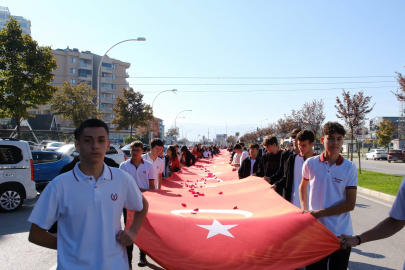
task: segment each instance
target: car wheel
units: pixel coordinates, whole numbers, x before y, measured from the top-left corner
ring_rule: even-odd
[[[389,161],[388,159],[388,163],[391,163],[390,159]]]
[[[366,155],[365,154],[365,159],[368,160],[368,156]]]
[[[375,156],[373,156],[373,160],[376,160]]]
[[[24,201],[24,199],[22,193],[19,188],[13,187],[3,187],[5,188],[0,188],[0,212],[12,212],[18,210],[22,205]]]

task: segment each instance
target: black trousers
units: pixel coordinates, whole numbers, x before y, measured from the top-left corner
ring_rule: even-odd
[[[341,249],[337,251],[336,251],[323,259],[315,263],[308,266],[306,266],[306,270],[327,270],[328,268],[328,261],[329,263],[329,270],[347,270],[350,255],[351,251],[351,248],[347,248],[346,250]]]
[[[134,244],[127,246],[126,247],[128,258],[129,265],[133,264],[132,263],[133,253]],[[124,219],[124,223],[126,226],[127,216],[127,211],[124,207],[123,212]]]

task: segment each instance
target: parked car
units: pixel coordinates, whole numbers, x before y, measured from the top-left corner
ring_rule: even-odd
[[[124,146],[120,149],[126,154],[127,158],[130,158],[131,157],[130,150],[130,146],[129,144]]]
[[[60,174],[59,173],[63,166],[67,164],[71,161],[69,157],[65,154],[60,152],[50,151],[32,151],[32,155],[33,159],[35,175],[34,176],[34,180],[37,187],[42,186],[47,184]]]
[[[119,148],[119,146],[110,144],[110,147],[105,156],[114,160],[119,164],[127,160],[127,157],[125,153]],[[74,157],[79,155],[79,154],[76,150],[74,144],[67,144],[63,146],[56,150],[58,152],[64,153],[69,157],[71,161],[75,158]]]
[[[54,151],[60,148],[62,146],[66,144],[62,142],[52,142],[47,145],[42,147],[44,148],[40,149],[43,151]]]
[[[44,140],[40,142],[40,146],[42,147],[46,146],[51,143],[53,142],[57,142],[56,141],[48,140]]]
[[[388,154],[388,158],[387,159],[390,164],[391,161],[395,161],[402,160],[404,163],[405,161],[405,155],[404,151],[400,150],[390,150]]]
[[[27,141],[29,145],[31,151],[32,150],[41,150],[41,145],[31,141]]]
[[[365,156],[366,160],[371,159],[375,160],[379,159],[387,159],[388,155],[388,154],[385,150],[381,149],[371,149],[370,151],[365,154]]]
[[[31,199],[36,197],[37,193],[34,178],[34,169],[32,156],[28,142],[18,140],[9,138],[0,138],[0,212],[12,212],[17,210],[22,206],[25,199]]]

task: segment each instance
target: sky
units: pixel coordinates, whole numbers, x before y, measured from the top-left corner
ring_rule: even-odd
[[[11,14],[25,17],[31,20],[32,35],[39,45],[50,46],[54,49],[69,47],[102,55],[114,44],[123,40],[141,37],[147,38],[145,42],[128,42],[120,44],[109,52],[109,56],[132,64],[128,70],[130,86],[144,95],[144,101],[150,105],[160,91],[177,89],[177,94],[165,92],[157,97],[154,104],[154,115],[164,120],[165,129],[172,126],[177,115],[184,118],[177,119],[180,132],[190,140],[196,140],[209,133],[211,139],[214,133],[232,135],[236,132],[242,133],[275,122],[293,109],[300,109],[305,102],[322,99],[325,104],[326,121],[336,121],[336,97],[341,95],[342,89],[355,93],[363,90],[366,96],[372,96],[371,103],[376,105],[368,116],[399,116],[400,104],[392,93],[398,90],[395,72],[405,73],[405,36],[403,32],[405,1],[280,1],[258,0],[254,1],[226,0],[217,1],[163,0],[148,1],[130,0],[113,1],[95,0],[65,2],[50,0],[3,0],[0,5],[9,7]]]

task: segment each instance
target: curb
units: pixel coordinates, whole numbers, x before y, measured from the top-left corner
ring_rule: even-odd
[[[367,195],[381,199],[386,201],[393,202],[395,201],[396,197],[397,196],[394,196],[380,192],[372,190],[358,186],[357,189],[357,191]]]

